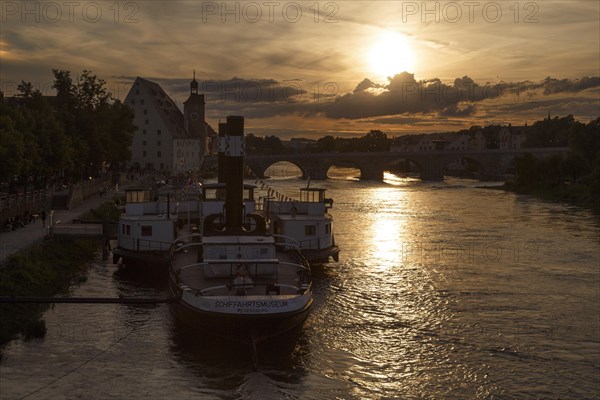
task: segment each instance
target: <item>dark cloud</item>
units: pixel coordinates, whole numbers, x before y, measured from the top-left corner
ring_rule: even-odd
[[[508,94],[526,99],[540,91],[545,95],[569,92],[579,92],[591,88],[600,87],[600,77],[586,77],[579,79],[561,79],[547,78],[540,82],[504,82],[479,84],[468,76],[456,78],[451,85],[443,83],[439,78],[417,81],[412,74],[405,72],[389,78],[387,85],[378,85],[365,78],[353,91],[337,97],[331,102],[306,106],[303,112],[307,114],[322,114],[329,118],[337,118],[358,119],[390,115],[409,114],[429,114],[433,113],[444,116],[465,117],[473,115],[477,112],[477,104],[485,100],[494,100]],[[380,90],[367,90],[375,87]]]
[[[564,92],[579,92],[591,88],[600,86],[600,77],[584,77],[580,79],[571,80],[569,79],[563,79],[559,80],[548,76],[538,87],[543,88],[543,93],[546,95]]]
[[[197,79],[199,86],[199,92],[205,94],[207,102],[213,105],[223,103],[233,104],[238,103],[248,103],[252,104],[285,102],[290,103],[301,101],[310,95],[308,85],[304,86],[302,81],[293,80],[282,82],[272,79],[247,79],[235,77],[227,80],[205,80]],[[168,93],[173,97],[179,99],[185,99],[189,95],[191,78],[155,78],[149,77],[148,79],[157,83]],[[117,77],[134,81],[135,77]],[[325,96],[328,94],[324,93],[319,96]],[[239,104],[235,107],[240,108]]]
[[[479,85],[469,77],[457,78],[452,85],[445,84],[439,79],[417,81],[412,74],[404,72],[388,79],[387,85],[377,85],[367,79],[358,84],[354,91],[337,97],[334,101],[313,107],[313,111],[322,113],[329,118],[341,118],[356,119],[388,115],[426,113],[439,113],[445,115],[465,116],[474,113],[476,108],[472,103],[486,99],[500,97],[503,93],[503,88],[496,85]],[[367,91],[371,88],[381,89],[377,91]]]
[[[364,91],[371,88],[381,88],[384,86],[375,83],[370,80],[371,79],[366,78],[358,84],[354,90],[354,93]]]

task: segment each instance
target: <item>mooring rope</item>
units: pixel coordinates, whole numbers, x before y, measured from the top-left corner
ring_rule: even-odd
[[[157,315],[151,315],[147,320],[143,322],[138,326],[134,328],[129,332],[107,347],[92,357],[86,360],[72,369],[48,383],[42,386],[22,397],[19,400],[25,399],[41,391],[64,378],[75,372],[87,364],[93,361],[105,353],[119,343],[144,326],[153,319]]]

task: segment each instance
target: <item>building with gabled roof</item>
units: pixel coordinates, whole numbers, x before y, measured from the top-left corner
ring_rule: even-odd
[[[124,102],[134,110],[134,124],[138,127],[131,144],[131,161],[142,169],[151,170],[167,173],[179,173],[199,169],[202,164],[205,155],[209,154],[210,149],[209,142],[211,138],[216,137],[216,132],[205,122],[205,102],[204,95],[198,93],[198,83],[194,78],[190,84],[190,96],[184,103],[184,109],[183,113],[165,91],[156,83],[137,76]]]
[[[526,127],[520,126],[513,126],[510,124],[507,126],[503,126],[500,130],[498,135],[499,137],[499,145],[500,149],[519,149],[524,141],[526,137],[524,132]]]

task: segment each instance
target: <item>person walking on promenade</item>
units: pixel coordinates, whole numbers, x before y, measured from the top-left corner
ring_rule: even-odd
[[[40,217],[42,221],[43,227],[45,228],[46,215],[47,217],[45,209],[42,209],[41,214],[40,212]]]

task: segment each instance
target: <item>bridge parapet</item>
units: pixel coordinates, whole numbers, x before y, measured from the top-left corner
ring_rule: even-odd
[[[540,158],[556,155],[567,155],[570,149],[566,147],[555,148],[490,149],[478,150],[450,151],[402,152],[367,152],[345,153],[309,153],[266,155],[252,155],[246,156],[245,163],[258,177],[264,178],[264,174],[267,168],[273,164],[283,161],[292,163],[302,171],[303,177],[318,180],[327,179],[327,172],[331,166],[339,165],[346,166],[350,164],[361,170],[361,179],[368,180],[382,180],[384,171],[389,168],[390,163],[402,159],[410,161],[417,165],[421,172],[421,180],[442,180],[446,166],[452,162],[468,159],[480,165],[482,174],[486,178],[494,177],[501,178],[516,157],[528,153]]]

